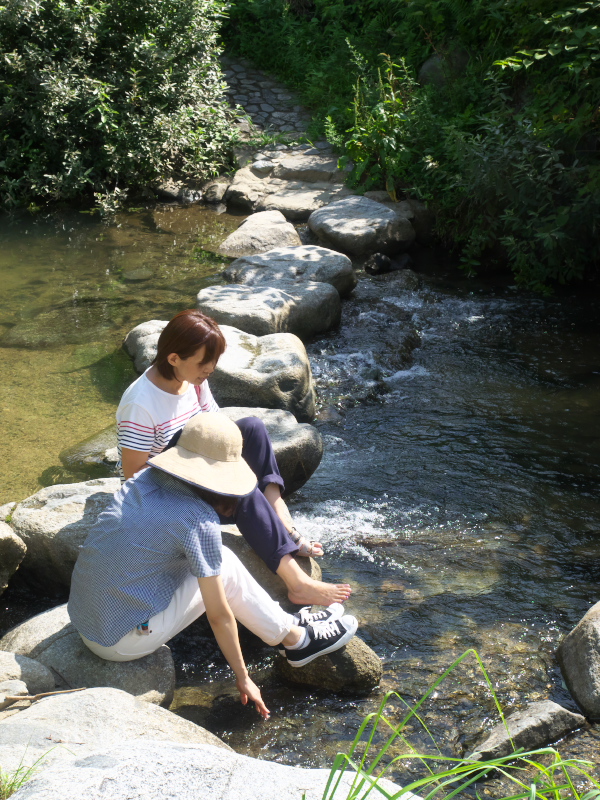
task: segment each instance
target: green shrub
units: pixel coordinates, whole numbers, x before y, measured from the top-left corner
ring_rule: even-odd
[[[94,3],[83,0],[6,0],[0,6],[0,204],[6,208],[40,200],[72,199],[93,192],[106,199],[172,175],[203,177],[216,172],[225,164],[232,135],[223,101],[223,83],[219,65],[218,29],[223,16],[224,3],[220,0],[100,0]]]

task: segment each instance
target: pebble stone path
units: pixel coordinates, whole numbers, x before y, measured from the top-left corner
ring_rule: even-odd
[[[305,133],[312,117],[305,107],[299,104],[286,87],[268,75],[257,69],[244,59],[238,58],[222,57],[222,64],[225,77],[229,87],[227,97],[232,106],[239,105],[257,128],[273,132],[301,134]]]

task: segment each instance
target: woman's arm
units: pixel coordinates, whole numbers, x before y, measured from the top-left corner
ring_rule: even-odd
[[[121,451],[122,469],[124,476],[126,480],[132,477],[138,471],[148,466],[147,461],[150,454],[149,452],[142,452],[123,447]]]
[[[269,719],[270,713],[264,703],[259,689],[250,678],[240,648],[237,624],[226,598],[222,581],[220,576],[197,579],[206,609],[206,613],[219,647],[236,676],[236,683],[240,696],[241,702],[245,705],[249,700],[255,703],[256,709],[264,719]]]

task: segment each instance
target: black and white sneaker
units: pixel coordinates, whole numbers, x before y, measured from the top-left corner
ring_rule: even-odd
[[[328,619],[327,621],[310,624],[306,627],[306,643],[298,649],[291,649],[285,648],[285,653],[288,663],[293,667],[302,667],[320,656],[333,652],[344,646],[355,634],[359,623],[354,616],[346,615],[339,619]]]
[[[330,605],[326,608],[320,611],[314,612],[311,611],[311,606],[306,606],[300,609],[297,613],[293,615],[294,625],[305,628],[309,625],[321,622],[325,622],[331,619],[340,619],[344,613],[344,608],[342,604],[336,602]],[[278,651],[280,655],[285,656],[286,652],[284,645],[278,645]]]

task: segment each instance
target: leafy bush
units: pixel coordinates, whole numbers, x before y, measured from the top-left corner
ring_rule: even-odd
[[[436,213],[439,238],[447,245],[459,248],[465,268],[473,273],[493,257],[510,265],[520,285],[542,291],[594,272],[600,260],[597,230],[600,139],[600,0],[585,0],[576,6],[567,0],[349,0],[314,0],[308,6],[285,0],[235,0],[226,32],[233,46],[243,51],[251,45],[253,58],[288,81],[315,110],[318,126],[355,167],[351,177],[357,190],[386,187],[391,194],[401,191],[427,200]],[[438,79],[422,87],[415,77],[428,57],[438,56]]]
[[[174,175],[204,176],[215,173],[227,160],[231,135],[223,96],[223,83],[218,62],[218,29],[224,14],[223,0],[100,0],[94,3],[83,0],[6,0],[0,7],[0,205],[10,207],[41,199],[69,199],[94,192],[107,201],[130,188],[138,189],[156,180]]]

